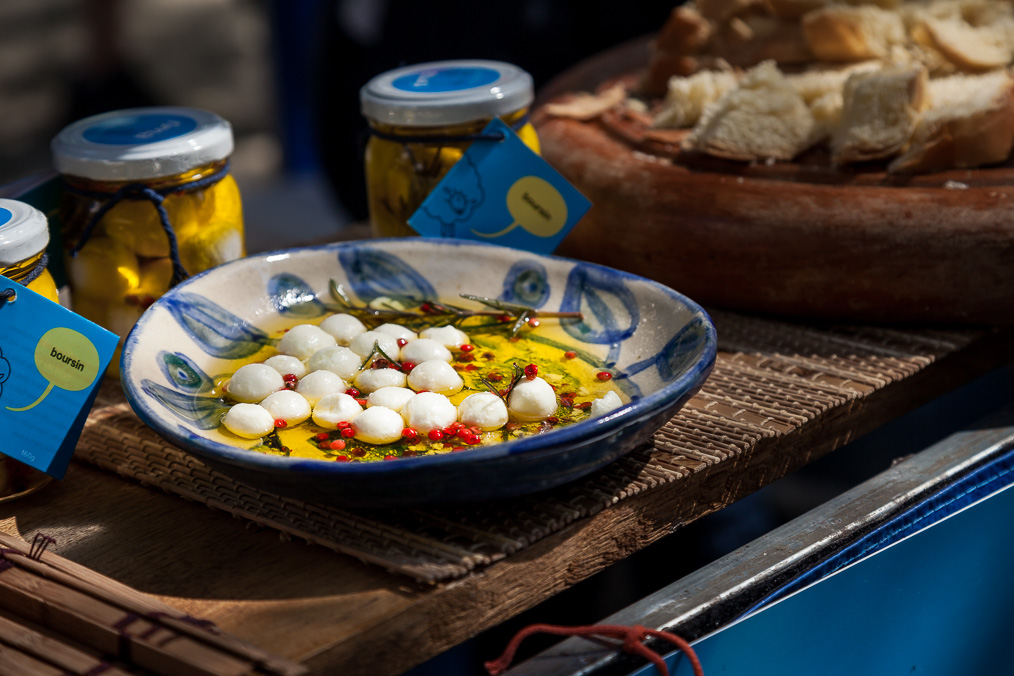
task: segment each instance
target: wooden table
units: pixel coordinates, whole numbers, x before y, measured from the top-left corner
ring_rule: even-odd
[[[454,581],[426,585],[319,547],[280,539],[277,532],[76,462],[63,481],[22,500],[0,505],[0,529],[30,540],[39,531],[56,539],[55,553],[152,595],[193,616],[206,619],[264,649],[307,664],[315,674],[397,674],[557,594],[705,514],[713,512],[854,438],[1010,360],[1014,335],[1007,329],[941,332],[885,331],[885,340],[903,335],[937,346],[935,356],[922,359],[911,374],[889,378],[876,387],[856,388],[855,396],[822,410],[796,398],[791,378],[803,378],[808,357],[801,355],[784,381],[767,378],[789,423],[760,420],[773,431],[725,457],[703,452],[681,480],[623,499],[593,516],[579,520],[514,554]],[[716,373],[723,378],[721,368],[762,369],[771,358],[764,350],[762,336],[787,331],[789,325],[757,318],[745,332],[722,343],[723,327],[735,318],[718,313],[720,352]],[[687,408],[702,414],[726,408],[728,417],[741,415],[727,398],[702,396]],[[901,350],[887,346],[885,359],[902,359]],[[800,334],[825,329],[794,326]],[[759,347],[749,345],[756,334]]]

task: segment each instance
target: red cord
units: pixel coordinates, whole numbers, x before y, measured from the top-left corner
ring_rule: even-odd
[[[523,629],[514,636],[503,653],[497,660],[486,662],[484,666],[491,676],[498,676],[508,668],[521,642],[527,637],[536,633],[544,633],[567,636],[599,636],[623,640],[622,649],[626,652],[641,656],[653,663],[662,676],[669,676],[668,666],[660,655],[642,643],[648,636],[665,639],[678,647],[687,657],[691,664],[695,676],[704,676],[700,661],[687,641],[672,633],[648,629],[642,626],[600,625],[569,627],[555,625],[535,624]]]

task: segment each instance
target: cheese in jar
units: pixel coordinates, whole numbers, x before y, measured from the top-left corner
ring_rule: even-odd
[[[539,143],[534,129],[528,121],[528,110],[534,98],[533,80],[528,73],[513,65],[497,61],[460,60],[426,63],[392,70],[372,78],[360,91],[361,111],[369,122],[371,135],[364,156],[370,220],[374,235],[380,237],[416,235],[407,222],[437,184],[473,143],[500,140],[500,135],[484,135],[483,130],[494,117],[499,117],[516,131],[523,142],[535,152],[539,152]]]
[[[145,309],[172,286],[188,276],[245,255],[244,232],[240,193],[228,169],[233,146],[231,124],[212,112],[189,108],[165,107],[115,111],[80,120],[63,129],[51,143],[55,167],[62,175],[64,192],[60,212],[72,309],[124,338]]]

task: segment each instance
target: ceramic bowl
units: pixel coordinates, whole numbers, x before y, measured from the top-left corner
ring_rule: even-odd
[[[478,243],[444,239],[413,238],[359,241],[275,252],[234,261],[187,280],[160,298],[141,318],[124,344],[120,375],[128,401],[138,416],[161,436],[229,476],[271,492],[309,501],[376,508],[420,503],[480,501],[532,493],[575,480],[619,458],[650,438],[699,388],[713,368],[717,339],[711,319],[696,303],[659,283],[601,266]],[[380,296],[441,300],[464,304],[458,294],[469,293],[526,304],[541,310],[581,310],[584,319],[566,324],[567,333],[582,359],[621,374],[614,381],[631,402],[601,417],[507,443],[472,448],[463,452],[368,463],[341,463],[261,454],[231,445],[218,429],[224,402],[208,394],[215,376],[232,372],[253,355],[270,356],[271,332],[292,324],[318,321],[329,312],[331,279],[346,287],[355,302],[366,303]]]

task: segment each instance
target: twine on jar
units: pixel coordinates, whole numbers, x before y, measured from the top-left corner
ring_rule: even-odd
[[[48,261],[48,254],[43,253],[35,267],[30,271],[26,277],[18,282],[22,285],[26,287],[38,278],[46,268]],[[13,302],[16,298],[16,291],[13,289],[2,289],[0,292],[0,307],[7,302]]]
[[[392,134],[372,127],[368,127],[368,133],[381,139],[404,144],[414,143],[431,144],[440,144],[454,142],[492,141],[501,142],[507,137],[502,131],[479,132],[467,134],[440,134],[414,135]],[[511,125],[512,130],[518,131],[528,123],[529,117],[525,114]]]
[[[167,196],[175,193],[190,192],[205,189],[217,183],[227,175],[229,166],[227,162],[222,169],[210,175],[188,183],[184,186],[175,186],[158,189],[152,188],[142,183],[132,183],[122,186],[114,192],[81,189],[64,182],[64,189],[70,193],[104,201],[87,222],[76,244],[70,251],[70,256],[75,257],[88,241],[101,219],[115,206],[123,200],[149,201],[156,210],[163,230],[166,234],[169,245],[169,256],[172,263],[173,273],[170,283],[170,289],[188,278],[189,274],[180,260],[178,242],[175,232],[163,203]]]

